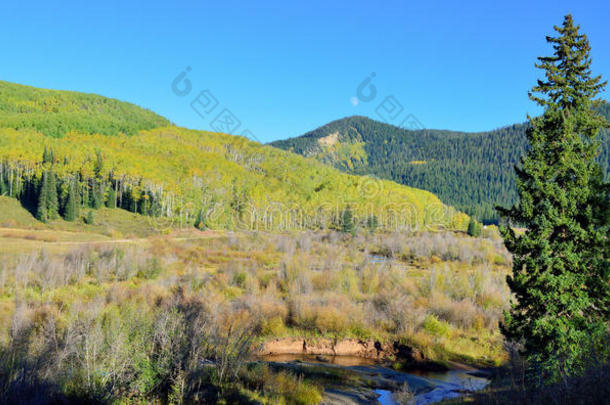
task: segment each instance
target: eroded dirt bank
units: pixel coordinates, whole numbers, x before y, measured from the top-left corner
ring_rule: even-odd
[[[260,349],[258,354],[262,356],[280,355],[287,354],[300,354],[326,356],[350,356],[378,360],[392,360],[396,359],[414,363],[426,363],[424,356],[419,350],[396,342],[382,342],[373,340],[343,339],[339,340],[326,338],[307,339],[299,338],[283,338],[266,341]]]

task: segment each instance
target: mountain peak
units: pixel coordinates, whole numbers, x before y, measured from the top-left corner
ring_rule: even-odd
[[[497,204],[508,205],[516,199],[513,167],[527,148],[525,133],[528,124],[521,123],[510,125],[495,130],[473,133],[445,130],[409,130],[361,116],[350,116],[330,122],[299,137],[272,142],[273,146],[315,158],[349,173],[371,175],[392,180],[399,183],[431,191],[440,197],[442,201],[488,222],[497,220],[495,208]],[[602,133],[602,151],[599,160],[604,170],[610,173],[610,135],[607,131]],[[604,101],[596,108],[610,121],[610,104]]]

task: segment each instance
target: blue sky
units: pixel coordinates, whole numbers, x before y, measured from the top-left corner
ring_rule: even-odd
[[[538,112],[526,95],[538,75],[534,66],[535,58],[551,52],[544,39],[569,11],[589,37],[593,48],[594,72],[610,78],[610,1],[524,1],[496,2],[316,1],[301,2],[271,1],[248,2],[224,1],[108,1],[98,2],[68,1],[3,1],[0,5],[0,47],[2,51],[0,79],[41,87],[92,92],[133,102],[162,114],[180,126],[211,130],[215,117],[230,110],[239,125],[233,132],[238,134],[247,129],[262,142],[299,135],[332,120],[357,114],[379,119],[379,105],[393,95],[388,122],[414,116],[425,127],[471,131],[486,130],[525,120],[526,114]],[[181,97],[171,90],[173,81],[187,66],[191,92]],[[357,88],[373,72],[376,98],[358,97]],[[197,99],[200,116],[190,105]],[[201,93],[205,90],[206,104],[202,102]]]

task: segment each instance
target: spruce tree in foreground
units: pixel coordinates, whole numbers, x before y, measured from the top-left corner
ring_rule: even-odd
[[[530,98],[544,108],[543,116],[529,119],[531,126],[526,135],[531,148],[516,169],[519,203],[509,209],[499,209],[505,223],[526,227],[525,233],[518,235],[507,225],[502,230],[507,248],[513,255],[513,273],[508,278],[508,283],[516,299],[501,326],[502,331],[508,339],[524,343],[523,351],[535,373],[543,381],[549,381],[580,372],[592,362],[605,360],[608,339],[609,281],[607,244],[608,220],[608,192],[599,166],[594,160],[600,150],[595,136],[608,123],[592,109],[597,103],[596,97],[604,88],[606,83],[591,74],[590,46],[587,37],[579,32],[579,26],[575,26],[569,14],[561,27],[555,27],[558,37],[546,37],[554,50],[553,56],[540,58],[537,67],[543,70],[545,75],[532,90]]]

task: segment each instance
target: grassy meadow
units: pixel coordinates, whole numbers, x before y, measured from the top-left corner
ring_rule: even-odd
[[[472,238],[461,232],[372,233],[359,229],[353,236],[332,231],[304,231],[280,233],[181,230],[150,234],[151,225],[134,226],[131,233],[121,232],[124,210],[96,210],[97,225],[77,230],[69,228],[74,224],[63,221],[23,228],[4,228],[0,233],[0,316],[1,396],[29,402],[41,397],[116,403],[207,401],[275,403],[319,403],[324,388],[297,375],[249,362],[263,342],[288,337],[374,340],[381,342],[399,341],[420,350],[427,359],[440,362],[456,361],[482,366],[501,365],[507,358],[497,325],[510,297],[504,280],[511,261],[494,229],[485,230],[481,238]]]

